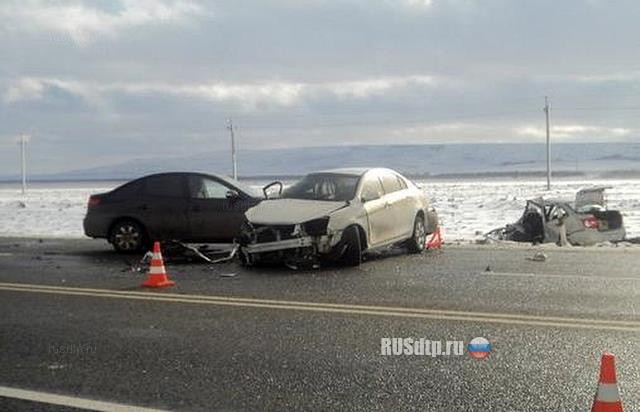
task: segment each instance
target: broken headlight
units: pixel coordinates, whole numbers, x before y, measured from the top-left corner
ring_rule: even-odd
[[[329,222],[329,218],[330,217],[326,216],[321,218],[312,220],[304,223],[303,224],[304,231],[311,236],[316,236],[325,235],[327,232],[327,227]]]

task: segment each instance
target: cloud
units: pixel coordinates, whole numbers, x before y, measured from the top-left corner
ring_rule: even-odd
[[[188,1],[146,0],[121,0],[111,4],[111,9],[103,9],[92,6],[92,2],[76,1],[53,2],[40,0],[11,0],[0,3],[0,18],[6,28],[17,31],[35,32],[42,31],[65,35],[77,44],[85,44],[91,41],[95,36],[115,36],[122,30],[150,24],[157,24],[178,23],[186,19],[203,13],[203,9],[198,5]]]
[[[31,78],[22,78],[8,88],[3,97],[4,102],[9,104],[24,101],[37,100],[41,99],[46,88],[46,84],[42,80]]]
[[[573,124],[567,125],[557,125],[551,126],[550,132],[551,138],[569,139],[576,138],[593,137],[597,138],[606,137],[615,137],[619,138],[629,136],[635,131],[629,128],[613,127],[607,127]],[[517,127],[513,130],[517,136],[541,138],[546,136],[546,128],[528,125]]]
[[[315,87],[320,90],[326,88],[339,97],[365,98],[376,94],[380,94],[393,89],[406,87],[412,84],[417,85],[436,85],[436,78],[432,76],[407,76],[405,77],[390,77],[353,81],[339,82],[321,85]]]
[[[102,101],[110,95],[117,94],[139,95],[155,94],[186,97],[218,102],[230,102],[239,104],[247,110],[254,109],[261,105],[290,106],[315,96],[329,94],[339,99],[346,98],[365,99],[373,95],[396,89],[419,86],[436,86],[436,78],[428,76],[397,77],[323,83],[279,82],[245,83],[215,82],[188,84],[182,83],[169,83],[123,82],[101,83],[51,78],[24,77],[17,80],[5,92],[3,97],[5,104],[13,104],[23,101],[36,101],[42,99],[48,91],[54,88],[60,89],[94,104]]]

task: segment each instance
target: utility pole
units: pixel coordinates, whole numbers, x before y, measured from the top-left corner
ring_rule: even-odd
[[[233,179],[237,179],[237,168],[236,149],[234,132],[234,128],[231,117],[228,121],[228,127],[227,127],[230,133],[231,143],[231,149],[232,171],[232,175]]]
[[[546,163],[547,185],[547,191],[551,191],[551,158],[550,135],[550,119],[549,121],[550,113],[550,108],[548,96],[545,96],[545,105],[543,111],[545,112],[546,122]]]
[[[20,139],[21,155],[21,167],[22,195],[26,194],[26,168],[27,170],[26,161],[26,153],[27,135],[23,134]]]

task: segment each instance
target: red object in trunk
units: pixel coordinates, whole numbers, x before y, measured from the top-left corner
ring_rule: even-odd
[[[585,228],[590,229],[599,229],[600,224],[598,220],[595,216],[587,216],[587,217],[583,219],[583,224]]]

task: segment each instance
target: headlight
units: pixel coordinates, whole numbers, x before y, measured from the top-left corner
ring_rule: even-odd
[[[308,221],[303,224],[304,230],[308,235],[313,236],[318,236],[323,235],[327,233],[327,228],[329,221],[329,217],[325,215],[325,217]]]

